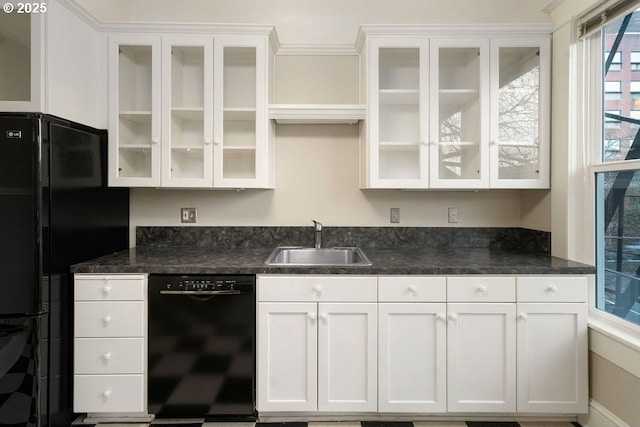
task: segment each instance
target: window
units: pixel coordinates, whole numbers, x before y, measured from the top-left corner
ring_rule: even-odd
[[[621,81],[605,81],[605,100],[617,100],[621,99]]]
[[[614,58],[617,50],[631,49],[631,60],[628,66],[620,61],[619,69],[615,59],[607,66],[607,54],[603,55],[603,101],[601,155],[592,165],[596,180],[596,258],[597,271],[596,288],[596,308],[640,326],[640,127],[640,80],[631,80],[628,85],[620,83],[620,75],[628,75],[626,71],[640,70],[640,37],[633,29],[640,25],[640,9],[606,26],[600,35],[602,43],[601,53],[614,50]]]
[[[605,121],[604,126],[605,129],[620,129],[620,119],[619,119],[621,112],[620,110],[605,110],[604,121]],[[609,136],[611,135],[606,135]]]
[[[640,51],[632,51],[630,56],[631,70],[636,71],[640,71]]]
[[[611,66],[610,64],[609,71],[620,71],[622,68],[622,62],[621,58],[622,56],[621,52],[617,51],[616,51],[612,59]],[[609,56],[610,52],[606,52],[605,57]]]

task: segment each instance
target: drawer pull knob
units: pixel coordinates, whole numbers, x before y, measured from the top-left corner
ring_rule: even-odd
[[[411,285],[408,287],[408,291],[413,294],[416,294],[417,292],[417,287],[415,285]]]
[[[322,293],[322,289],[320,285],[315,285],[313,288],[313,292],[318,296],[320,296]]]
[[[450,313],[448,316],[448,319],[452,321],[456,321],[458,319],[458,315],[454,313]]]
[[[111,322],[112,318],[112,316],[110,315],[108,315],[103,318],[103,322],[106,326],[107,325]]]
[[[113,392],[109,389],[107,390],[105,390],[102,394],[105,399],[109,398],[112,393]]]
[[[518,316],[520,320],[527,320],[528,317],[526,313],[522,313]]]
[[[103,293],[104,295],[108,295],[109,294],[111,290],[111,286],[104,286],[103,289]]]
[[[315,318],[317,317],[315,313],[311,312],[307,314],[309,315],[308,316],[312,321],[317,319]]]
[[[322,313],[321,315],[320,313],[320,319],[325,322],[328,320],[328,315],[326,313]]]
[[[110,352],[108,352],[103,355],[103,359],[106,361],[110,360],[110,359],[112,355],[112,353]]]
[[[447,317],[443,314],[441,313],[437,313],[439,314],[436,314],[436,319],[440,321],[444,321],[446,318]]]
[[[551,285],[548,287],[548,291],[553,293],[557,292],[558,289],[556,285]]]
[[[476,288],[477,292],[482,293],[486,293],[487,289],[486,286],[482,285],[480,285]]]

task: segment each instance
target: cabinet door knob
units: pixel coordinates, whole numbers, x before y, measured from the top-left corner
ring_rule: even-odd
[[[421,145],[426,146],[430,145],[429,144],[429,142],[427,141],[421,141]]]
[[[310,312],[308,314],[308,318],[311,320],[316,320],[316,313]]]
[[[417,292],[417,287],[414,285],[409,285],[408,287],[408,291],[413,294],[416,294]]]
[[[109,285],[103,287],[103,293],[104,295],[108,295],[109,294],[111,290],[111,286],[107,286]]]
[[[321,313],[320,315],[320,319],[325,322],[328,320],[328,316],[327,313]]]
[[[482,285],[478,285],[480,286],[477,286],[476,290],[478,291],[476,292],[482,293],[486,293],[487,289],[486,286]]]
[[[450,313],[448,316],[448,319],[452,321],[456,321],[458,319],[458,315],[454,313]]]
[[[526,313],[522,313],[518,316],[520,320],[527,320],[528,317]]]
[[[213,140],[213,144],[217,146],[218,144],[219,146],[221,142],[219,138],[218,140],[217,138]]]
[[[152,140],[152,144],[158,144],[159,140],[159,138],[157,137],[153,137]]]
[[[104,354],[103,357],[104,360],[107,361],[111,359],[112,353],[110,352],[108,352]]]
[[[111,322],[112,318],[112,316],[110,315],[105,316],[103,319],[102,318],[104,324],[107,325]]]
[[[315,285],[312,290],[317,296],[321,296],[322,292],[322,287],[319,285]]]
[[[551,285],[549,286],[548,287],[548,291],[553,293],[557,292],[558,289],[556,285]]]
[[[205,145],[207,145],[207,146],[211,144],[211,139],[207,138],[204,141]]]
[[[444,321],[446,318],[447,317],[443,314],[441,313],[437,313],[439,314],[436,314],[436,319],[440,321]]]
[[[109,398],[112,393],[113,392],[109,389],[105,390],[102,394],[104,398]]]

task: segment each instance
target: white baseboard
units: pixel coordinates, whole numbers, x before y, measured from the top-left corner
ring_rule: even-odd
[[[631,427],[610,411],[596,401],[592,400],[591,399],[589,409],[589,414],[578,417],[578,421],[582,427]]]

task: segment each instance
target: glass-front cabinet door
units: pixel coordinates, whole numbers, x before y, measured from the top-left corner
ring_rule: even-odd
[[[491,134],[490,138],[491,176],[491,188],[549,188],[549,182],[549,42],[549,38],[533,39],[504,38],[491,40],[491,59],[492,63],[491,84]]]
[[[448,39],[431,38],[431,62],[430,149],[430,187],[435,188],[487,188],[489,180],[489,160],[486,146],[488,142],[489,94],[489,40],[446,38]]]
[[[162,113],[162,187],[212,187],[213,181],[213,36],[177,35],[175,36],[163,36],[162,45],[162,88],[163,92]]]
[[[43,52],[42,47],[44,42],[43,33],[46,8],[42,13],[19,13],[15,10],[11,13],[0,12],[0,111],[44,111],[41,104],[42,78],[41,64]]]
[[[368,103],[370,109],[367,124],[366,137],[368,141],[366,188],[426,188],[428,184],[428,122],[427,118],[428,98],[428,60],[429,42],[425,38],[396,38],[372,39],[367,51],[368,59],[368,85],[367,89]]]
[[[269,180],[269,146],[269,125],[266,112],[267,104],[267,38],[259,36],[219,36],[214,39],[214,112],[214,186],[236,188],[266,188]]]
[[[109,44],[109,186],[156,187],[160,185],[160,147],[161,139],[160,102],[161,98],[160,59],[160,35],[141,34],[125,35],[110,35]]]

